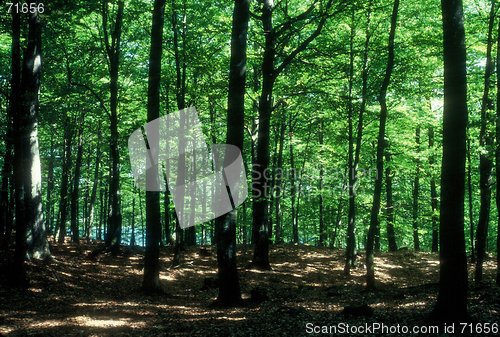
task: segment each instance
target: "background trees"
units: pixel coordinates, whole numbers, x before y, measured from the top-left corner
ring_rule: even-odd
[[[483,0],[464,2],[467,62],[443,67],[443,29],[439,9],[429,0],[410,3],[389,0],[343,1],[236,1],[234,8],[223,1],[199,3],[191,0],[155,2],[154,31],[150,31],[152,2],[144,0],[96,0],[88,1],[52,1],[37,18],[14,14],[0,16],[0,97],[1,141],[0,235],[3,248],[13,248],[13,233],[18,237],[18,265],[25,255],[47,256],[46,230],[62,244],[69,235],[74,243],[104,239],[106,248],[116,251],[120,244],[147,246],[146,279],[157,287],[158,245],[176,244],[174,263],[181,264],[180,255],[185,246],[219,244],[220,301],[234,304],[240,298],[235,251],[236,244],[254,244],[253,267],[270,269],[269,247],[277,243],[325,246],[345,251],[345,275],[361,266],[355,252],[366,249],[369,284],[377,277],[376,252],[403,248],[437,252],[450,238],[439,238],[437,219],[441,218],[441,235],[451,230],[458,239],[461,229],[469,233],[465,248],[470,256],[477,256],[476,279],[479,283],[483,261],[495,247],[497,226],[489,226],[489,219],[498,219],[498,210],[490,207],[492,192],[498,205],[493,154],[499,149],[493,117],[499,89],[494,86],[494,60],[498,61],[496,2]],[[159,194],[141,192],[133,186],[125,143],[129,134],[148,120],[191,105],[197,106],[207,139],[214,143],[232,143],[242,150],[253,196],[237,211],[183,232],[176,223],[174,207],[167,192],[160,207]],[[441,153],[453,150],[442,136],[466,140],[468,208],[456,208],[462,189],[449,174],[450,166],[463,163]],[[455,66],[468,73],[467,101],[455,110],[446,68]],[[442,129],[460,109],[461,128],[466,107],[469,113],[467,138],[459,128]],[[443,2],[443,9],[459,10],[459,1]],[[39,72],[40,41],[43,41],[43,77]],[[162,11],[168,18],[163,34],[160,28]],[[463,247],[457,252],[441,252],[462,259]],[[453,214],[447,214],[443,202],[453,204]],[[445,184],[454,186],[459,193],[445,189]],[[449,28],[445,23],[445,47]],[[28,176],[27,167],[38,174]]]

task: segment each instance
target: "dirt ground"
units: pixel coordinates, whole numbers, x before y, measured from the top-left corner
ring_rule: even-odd
[[[409,326],[428,325],[428,316],[437,295],[438,259],[436,254],[402,251],[395,253],[382,253],[376,259],[377,292],[365,292],[363,285],[363,257],[359,256],[359,265],[350,278],[343,277],[343,251],[303,246],[277,245],[272,247],[271,258],[273,271],[262,271],[245,268],[251,259],[251,247],[241,247],[238,253],[240,280],[244,299],[248,299],[253,290],[262,296],[262,301],[247,301],[240,307],[229,309],[214,308],[210,306],[218,293],[212,281],[216,278],[216,260],[214,247],[190,248],[184,253],[182,266],[170,268],[172,249],[164,248],[161,253],[162,265],[161,278],[167,293],[163,295],[144,295],[140,290],[142,275],[142,250],[125,248],[120,256],[103,255],[96,261],[86,257],[96,245],[53,245],[52,250],[55,260],[49,263],[29,262],[30,287],[26,291],[5,287],[5,274],[0,281],[0,336],[232,336],[312,336],[306,326],[330,326],[342,323],[357,325],[376,322],[389,325],[402,324]],[[469,308],[473,319],[478,322],[500,323],[500,291],[494,284],[495,264],[492,259],[485,264],[485,285],[480,287],[470,285]],[[345,306],[360,306],[365,304],[374,310],[350,314],[343,312]]]

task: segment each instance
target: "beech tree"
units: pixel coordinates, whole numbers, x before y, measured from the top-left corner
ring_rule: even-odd
[[[466,131],[468,119],[465,35],[463,20],[463,6],[461,0],[443,0],[441,4],[443,21],[444,73],[444,105],[443,128],[443,154],[441,176],[441,192],[440,233],[439,237],[440,247],[440,277],[438,298],[433,313],[437,319],[449,322],[464,322],[467,316],[467,267],[464,232],[464,199],[465,187]]]

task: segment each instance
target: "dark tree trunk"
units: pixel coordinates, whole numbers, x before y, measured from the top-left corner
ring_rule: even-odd
[[[147,190],[146,193],[146,246],[144,264],[143,290],[147,292],[161,291],[161,287],[159,279],[159,272],[160,268],[159,259],[161,235],[160,191]],[[160,92],[162,47],[165,4],[166,0],[155,0],[152,19],[151,39],[149,65],[148,98],[148,107],[147,118],[149,122],[160,118]],[[151,167],[147,170],[147,187],[155,187],[159,178],[159,169],[157,161],[150,163]],[[159,129],[154,130],[148,130],[148,140],[151,148],[159,148]]]
[[[352,96],[352,85],[354,73],[354,23],[351,17],[352,25],[350,37],[350,77],[349,112],[350,116],[348,120],[349,126],[349,135],[350,139],[348,161],[348,177],[349,189],[348,220],[346,242],[346,259],[344,269],[346,275],[350,275],[350,268],[355,266],[356,250],[356,199],[357,169],[359,164],[364,123],[364,115],[366,107],[368,84],[368,62],[370,39],[371,39],[370,28],[372,4],[370,0],[366,14],[366,20],[365,39],[363,55],[361,99],[355,143],[355,150],[354,147],[353,121]],[[341,218],[335,223],[339,224]]]
[[[97,197],[97,193],[99,180],[100,171],[101,151],[101,126],[99,123],[98,132],[98,142],[96,148],[96,157],[94,171],[93,183],[88,206],[88,232],[87,234],[89,241],[91,236],[91,230],[94,224],[95,212],[95,205]]]
[[[496,86],[497,90],[496,105],[496,143],[497,143],[495,151],[496,161],[496,196],[497,218],[497,266],[496,285],[500,287],[500,22],[499,22],[497,39],[497,50],[496,61],[497,79]]]
[[[370,217],[370,224],[367,238],[366,251],[366,265],[367,271],[366,276],[367,288],[372,290],[375,286],[375,281],[374,258],[373,253],[376,231],[379,226],[379,221],[378,217],[380,209],[382,185],[383,159],[384,154],[387,113],[387,104],[386,102],[387,90],[389,86],[394,65],[394,45],[399,5],[400,1],[396,0],[394,2],[391,18],[391,26],[389,35],[388,52],[388,60],[384,77],[378,98],[380,105],[379,130],[377,142],[376,161],[376,167],[377,171],[374,190],[373,201]]]
[[[235,0],[234,5],[231,41],[231,54],[229,76],[228,98],[227,131],[226,143],[237,146],[243,153],[244,137],[244,102],[246,75],[246,56],[250,0]],[[235,209],[216,219],[215,226],[216,233],[219,288],[218,296],[216,301],[217,305],[230,306],[238,303],[242,300],[236,261],[236,224],[237,214]]]
[[[394,208],[392,186],[392,172],[391,161],[392,157],[389,142],[387,142],[385,148],[385,157],[386,161],[385,174],[386,196],[386,213],[388,249],[391,253],[397,251],[397,243],[394,225]]]
[[[121,243],[122,220],[121,205],[120,182],[120,172],[119,161],[120,163],[118,124],[118,104],[120,52],[124,7],[124,0],[118,0],[115,20],[111,34],[111,40],[107,32],[108,8],[108,0],[103,0],[103,17],[104,37],[109,63],[110,91],[110,147],[111,173],[109,191],[109,217],[108,215],[109,226],[105,240],[105,247],[116,253]]]
[[[12,168],[14,144],[15,139],[13,132],[13,115],[19,112],[20,106],[20,92],[21,70],[21,51],[20,46],[21,24],[20,14],[12,10],[12,39],[11,62],[11,83],[9,102],[9,106],[7,110],[7,126],[5,143],[6,149],[2,171],[2,179],[0,195],[0,226],[1,230],[0,235],[0,245],[4,248],[8,248],[13,226],[13,217],[14,209],[10,207],[11,202],[16,198],[12,193],[9,197],[9,191],[15,184]]]
[[[324,202],[323,198],[324,180],[324,168],[322,163],[320,163],[319,182],[319,243],[318,241],[319,246],[324,246],[326,239],[326,232],[324,214]],[[319,136],[320,156],[322,156],[321,151],[322,153],[322,148],[324,144],[324,123],[321,118],[319,125]]]
[[[480,155],[479,176],[480,174],[480,204],[479,219],[476,234],[476,252],[475,283],[481,283],[483,274],[483,262],[485,257],[491,204],[491,185],[493,161],[492,160],[490,150],[493,144],[493,139],[491,134],[488,130],[488,125],[491,121],[491,115],[489,107],[489,94],[491,82],[491,77],[494,70],[492,59],[493,31],[495,16],[495,1],[492,0],[489,19],[486,62],[484,80],[484,88],[481,106],[481,116],[480,145],[483,150]]]
[[[469,124],[467,127],[467,138],[466,142],[467,150],[467,183],[468,199],[469,221],[470,226],[469,230],[470,248],[470,261],[474,264],[476,260],[475,249],[474,227],[473,204],[472,178],[471,150],[470,141]]]
[[[258,134],[255,166],[253,169],[253,235],[255,243],[255,247],[253,259],[253,264],[257,267],[264,269],[270,269],[269,258],[269,220],[268,216],[269,172],[268,173],[270,157],[269,147],[270,139],[270,123],[272,107],[272,97],[275,78],[274,66],[275,52],[275,40],[272,19],[274,4],[272,0],[264,0],[262,10],[262,23],[265,34],[265,41],[264,54],[262,64],[262,89],[259,101],[259,119]]]
[[[464,232],[464,192],[465,188],[466,130],[468,117],[467,98],[465,32],[463,22],[463,8],[461,0],[442,0],[444,61],[444,106],[443,129],[443,153],[441,177],[440,234],[440,276],[439,293],[433,315],[436,319],[447,322],[464,322],[467,318],[467,267]]]
[[[290,171],[290,187],[291,209],[292,236],[292,242],[296,244],[299,242],[298,228],[298,224],[296,214],[296,195],[297,191],[296,184],[297,179],[296,174],[295,160],[294,155],[293,132],[293,120],[292,115],[290,115],[289,122],[289,149]]]
[[[58,242],[63,244],[66,234],[66,226],[68,199],[69,180],[71,169],[71,160],[72,148],[71,144],[72,138],[72,133],[71,122],[68,116],[65,116],[65,123],[64,146],[63,162],[60,191],[59,212],[59,224],[58,235]]]
[[[435,167],[434,140],[434,129],[431,125],[428,130],[428,140],[430,155],[429,155],[430,177],[431,209],[432,241],[432,247],[431,245],[432,252],[438,252],[439,248],[439,238],[437,220],[438,222],[437,216],[438,200],[437,193],[436,180],[434,172]]]
[[[132,200],[132,205],[131,224],[131,229],[130,246],[134,247],[135,245],[136,247],[135,229],[135,195]]]
[[[73,186],[71,194],[70,212],[71,220],[72,242],[79,244],[79,224],[78,219],[79,199],[81,168],[83,156],[83,132],[84,122],[83,115],[78,129],[77,144],[77,151],[75,163]]]
[[[282,232],[282,226],[281,219],[282,215],[281,210],[281,194],[283,174],[283,152],[284,142],[286,127],[286,114],[283,113],[281,117],[281,123],[279,133],[279,146],[277,162],[277,166],[275,176],[275,188],[276,192],[275,201],[275,214],[276,218],[275,233],[275,243],[283,243]]]
[[[420,153],[420,126],[417,126],[416,131],[415,137],[417,150],[416,149],[417,156],[415,165],[416,165],[415,177],[414,178],[412,198],[413,199],[412,212],[412,222],[413,236],[414,250],[418,252],[420,250],[419,229],[418,219],[419,207],[418,202],[420,186],[420,161],[419,157]]]
[[[345,275],[350,275],[350,270],[355,266],[356,252],[356,233],[355,218],[356,214],[355,191],[356,170],[354,160],[355,153],[354,152],[354,120],[353,93],[354,71],[354,41],[355,35],[354,6],[351,12],[351,25],[349,43],[349,57],[348,100],[348,168],[348,174],[349,204],[347,230],[344,272]]]
[[[54,142],[53,135],[51,135],[51,140],[50,155],[48,164],[47,183],[46,208],[46,218],[47,230],[49,234],[52,234],[52,214],[53,210],[52,205],[53,201],[52,198],[52,191],[53,193],[55,183],[54,178],[54,165],[55,159]]]
[[[13,280],[17,286],[23,286],[27,284],[27,278],[24,260],[27,253],[36,258],[44,258],[50,255],[43,219],[41,193],[41,172],[38,142],[37,120],[39,107],[39,98],[41,67],[41,26],[38,11],[29,14],[27,47],[24,52],[24,57],[22,67],[18,110],[13,109],[12,113],[15,133],[14,150],[14,175],[16,190],[16,248],[14,258]],[[14,13],[13,28],[16,21],[21,19]],[[27,244],[26,239],[30,232],[31,240]],[[28,2],[35,6],[37,6],[37,2]]]
[[[253,221],[252,225],[255,244],[255,248],[252,263],[255,267],[263,269],[270,269],[269,256],[269,209],[267,196],[269,192],[268,172],[270,157],[270,125],[271,113],[273,109],[273,103],[272,99],[274,84],[278,75],[291,64],[298,54],[305,50],[308,46],[321,32],[325,24],[328,17],[326,13],[332,6],[334,0],[329,0],[323,9],[325,10],[315,30],[304,40],[300,43],[298,47],[288,54],[284,58],[280,65],[275,67],[275,58],[276,54],[275,45],[276,32],[274,30],[272,19],[274,7],[274,1],[270,0],[263,0],[261,19],[265,38],[264,52],[262,64],[262,89],[259,101],[259,123],[258,136],[255,166],[253,169]]]

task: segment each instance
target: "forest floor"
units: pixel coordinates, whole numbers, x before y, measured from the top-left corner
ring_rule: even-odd
[[[240,307],[228,309],[210,307],[218,292],[212,281],[216,278],[216,256],[214,247],[193,247],[184,252],[183,261],[180,267],[170,268],[172,252],[170,248],[161,249],[162,264],[161,277],[168,295],[144,295],[140,290],[142,278],[142,250],[126,248],[118,257],[103,254],[98,261],[88,259],[88,254],[96,245],[52,245],[54,262],[29,262],[30,287],[26,290],[7,288],[0,278],[0,336],[257,336],[309,336],[306,323],[330,326],[344,323],[355,325],[377,322],[382,324],[416,326],[429,325],[428,316],[436,299],[438,276],[438,258],[436,254],[405,251],[379,254],[376,258],[377,291],[371,292],[364,291],[364,278],[363,257],[359,256],[359,265],[349,278],[343,276],[343,251],[324,248],[287,245],[274,245],[271,252],[272,271],[262,271],[245,268],[251,258],[251,246],[241,247],[238,253],[238,261],[243,298],[248,299],[253,290],[263,301],[247,301]],[[478,287],[470,285],[469,306],[472,317],[479,322],[500,322],[500,290],[494,286],[495,262],[491,259],[485,264],[485,285]],[[345,306],[360,306],[366,304],[374,310],[354,310],[352,315],[344,311]]]

